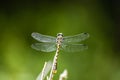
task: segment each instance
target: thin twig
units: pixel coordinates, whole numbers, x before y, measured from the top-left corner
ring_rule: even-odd
[[[36,80],[42,80],[46,77],[44,76],[48,76],[46,75],[48,74],[50,70],[52,65],[51,61],[47,62],[45,62],[44,66],[41,73],[39,74]]]
[[[68,76],[68,71],[66,69],[63,71],[64,72],[60,74],[59,80],[66,80]]]

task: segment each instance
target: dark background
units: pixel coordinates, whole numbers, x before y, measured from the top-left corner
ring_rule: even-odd
[[[54,52],[50,53],[39,52],[35,50],[30,47],[32,43],[37,42],[31,37],[31,33],[34,32],[38,32],[42,34],[54,36],[56,36],[57,33],[61,32],[66,36],[68,36],[78,34],[82,32],[87,32],[90,34],[90,38],[83,42],[81,43],[84,43],[88,45],[88,50],[83,51],[79,53],[73,53],[69,54],[65,53],[60,53],[58,61],[58,72],[55,76],[55,79],[58,80],[59,74],[65,69],[69,70],[68,71],[68,80],[119,80],[120,78],[120,22],[120,2],[117,0],[70,0],[72,1],[64,0],[28,0],[16,0],[18,1],[11,0],[1,1],[0,4],[0,80],[35,80],[37,76],[41,71],[45,61],[47,61],[52,60],[55,53]]]

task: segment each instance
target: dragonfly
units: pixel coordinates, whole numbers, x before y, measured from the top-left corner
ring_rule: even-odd
[[[79,42],[83,41],[88,38],[89,38],[89,34],[87,33],[82,33],[72,36],[68,36],[64,37],[62,33],[58,33],[57,36],[57,37],[50,36],[41,34],[36,32],[34,32],[30,35],[36,40],[40,42],[39,43],[35,43],[31,45],[32,48],[39,51],[47,52],[51,52],[56,51],[56,54],[55,54],[52,67],[51,74],[54,73],[58,72],[57,71],[57,62],[59,51],[62,50],[66,52],[78,52],[88,48],[88,46],[84,44],[76,44]],[[53,75],[50,75],[50,77],[53,77]],[[52,80],[52,79],[53,78],[49,79]]]

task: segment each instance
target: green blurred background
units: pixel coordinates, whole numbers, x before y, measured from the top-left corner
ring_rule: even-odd
[[[119,1],[115,0],[70,0],[72,1],[64,0],[16,0],[18,1],[11,0],[1,1],[0,4],[0,80],[35,80],[38,75],[42,69],[43,66],[45,61],[47,61],[52,60],[55,53],[54,52],[50,53],[46,53],[37,51],[31,48],[31,44],[37,42],[37,41],[32,38],[31,35],[32,32],[38,32],[42,34],[54,36],[56,36],[57,33],[61,32],[66,36],[68,36],[78,34],[82,32],[87,32],[90,34],[90,38],[83,42],[89,46],[88,50],[83,51],[79,53],[74,53],[70,54],[64,53],[60,53],[58,61],[58,73],[55,75],[54,80],[58,80],[59,74],[65,69],[69,70],[68,71],[68,80],[120,80],[120,51],[119,47],[120,43],[120,23],[120,15],[119,8],[120,10]]]

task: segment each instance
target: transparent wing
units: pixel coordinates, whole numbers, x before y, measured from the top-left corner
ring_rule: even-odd
[[[62,50],[64,50],[66,52],[77,52],[82,51],[89,48],[88,47],[88,46],[84,44],[63,44],[62,46]]]
[[[55,42],[56,40],[56,38],[51,36],[43,35],[39,33],[35,32],[34,31],[31,35],[33,38],[40,42]]]
[[[39,51],[47,52],[51,52],[56,50],[56,44],[54,43],[35,43],[31,45],[32,48]]]
[[[80,42],[88,38],[89,36],[89,34],[87,33],[82,33],[77,35],[64,37],[64,42],[63,40],[64,43],[75,42]]]

